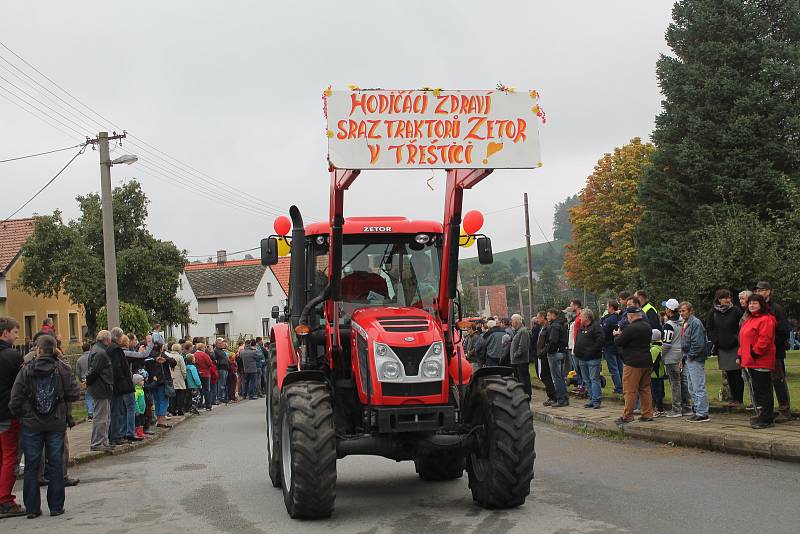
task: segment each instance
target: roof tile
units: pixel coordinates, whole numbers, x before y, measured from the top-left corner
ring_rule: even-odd
[[[22,246],[33,233],[33,218],[25,218],[23,219],[13,219],[0,223],[0,273],[5,273],[11,266],[14,260],[18,255]]]

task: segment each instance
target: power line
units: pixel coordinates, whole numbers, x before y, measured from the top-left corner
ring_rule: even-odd
[[[78,156],[84,153],[87,144],[83,144],[80,149],[55,175],[29,199],[16,210],[3,220],[2,223],[5,223],[22,210],[50,185],[55,181]]]
[[[259,247],[255,247],[248,249],[241,250],[232,252],[226,252],[226,256],[232,256],[238,254],[250,252],[260,249],[260,245]],[[186,255],[187,258],[203,258],[214,257],[215,254],[193,255]]]
[[[0,160],[0,163],[4,163],[14,161],[31,158],[39,156],[46,155],[59,152],[69,150],[83,145],[79,144],[73,146],[57,149],[39,153],[23,156],[16,157],[2,160]]]
[[[85,137],[85,135],[77,130],[48,114],[48,113],[41,110],[24,99],[9,90],[5,86],[0,86],[0,89],[34,109],[38,112],[75,133],[80,137]],[[38,117],[38,116],[31,111],[10,100],[2,94],[0,94],[2,96],[22,109],[31,114]],[[52,127],[56,128],[63,132],[63,130],[49,123],[48,124]],[[72,134],[67,134],[71,137],[75,136]]]

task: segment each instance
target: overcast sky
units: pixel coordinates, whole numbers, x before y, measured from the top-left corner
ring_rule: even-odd
[[[114,183],[137,177],[151,200],[149,228],[158,238],[170,240],[193,255],[211,255],[218,249],[236,251],[257,246],[260,238],[272,232],[273,213],[297,203],[308,220],[327,216],[329,178],[326,166],[326,140],[321,94],[326,85],[345,90],[350,83],[361,87],[491,89],[499,82],[521,89],[538,89],[549,122],[540,128],[543,168],[527,171],[497,171],[465,196],[465,209],[481,209],[486,215],[485,231],[492,236],[495,252],[524,245],[523,212],[520,206],[524,191],[529,194],[533,214],[545,234],[532,222],[534,243],[552,238],[553,203],[579,191],[600,156],[636,136],[648,139],[661,102],[654,67],[659,54],[668,52],[663,36],[670,19],[672,1],[441,1],[210,2],[170,1],[108,2],[94,5],[69,2],[2,2],[0,40],[99,114],[138,137],[113,152],[139,154],[141,164],[113,167]],[[117,128],[66,96],[0,46],[0,56],[22,68],[87,116],[83,116],[0,60],[0,96],[19,102],[7,92],[21,96],[54,118],[44,118],[67,133],[60,132],[0,97],[0,159],[74,145],[83,138],[52,119],[57,119],[86,135]],[[433,192],[425,185],[432,171],[376,171],[362,174],[345,197],[346,215],[393,215],[442,220],[444,171],[434,171]],[[99,190],[98,153],[88,150],[17,217],[61,209],[68,219],[78,215],[74,195]],[[0,165],[4,200],[0,220],[7,216],[52,177],[73,154],[66,152]],[[204,173],[178,172],[153,147]]]

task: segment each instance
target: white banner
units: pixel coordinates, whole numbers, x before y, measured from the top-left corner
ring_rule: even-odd
[[[541,166],[537,125],[545,117],[538,104],[538,95],[535,91],[513,92],[496,90],[478,91],[410,90],[354,90],[326,92],[328,157],[331,164],[338,169],[505,168],[535,168]]]

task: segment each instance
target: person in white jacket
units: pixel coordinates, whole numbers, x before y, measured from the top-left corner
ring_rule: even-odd
[[[170,399],[170,403],[168,413],[172,415],[183,416],[186,403],[186,394],[187,390],[186,381],[187,371],[185,362],[181,352],[181,345],[176,343],[171,346],[171,350],[168,355],[177,361],[177,365],[171,369],[171,374],[176,395]]]

